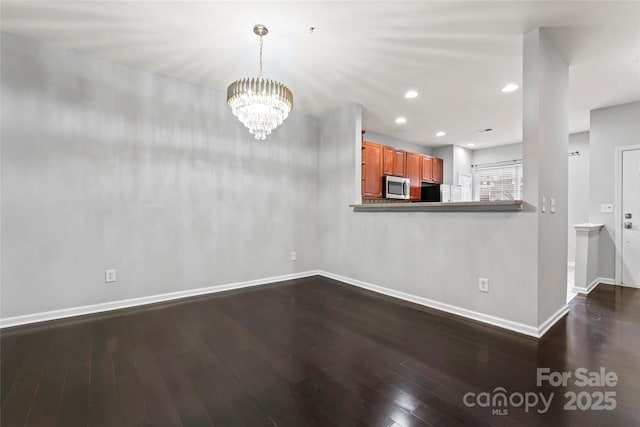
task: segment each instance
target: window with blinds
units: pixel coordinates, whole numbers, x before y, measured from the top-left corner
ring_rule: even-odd
[[[517,200],[522,199],[522,194],[523,178],[522,173],[523,169],[521,163],[506,166],[488,167],[483,167],[479,166],[474,169],[474,194],[475,200],[482,201]]]

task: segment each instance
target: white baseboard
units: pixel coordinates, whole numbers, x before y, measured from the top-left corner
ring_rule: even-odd
[[[219,285],[208,287],[174,292],[124,300],[95,304],[83,306],[37,313],[0,319],[0,329],[4,328],[60,319],[121,309],[144,305],[181,299],[194,296],[209,294],[267,284],[318,275],[318,271],[314,270],[305,272],[283,275],[248,281]]]
[[[545,321],[537,327],[538,333],[537,337],[539,338],[543,336],[551,327],[563,317],[569,313],[569,308],[567,304],[565,304],[561,307]]]
[[[615,279],[599,277],[592,281],[589,285],[585,287],[575,286],[571,289],[574,293],[589,294],[597,285],[601,283],[606,284],[615,285]]]
[[[319,270],[310,271],[214,286],[117,301],[96,304],[31,314],[0,319],[0,329],[34,323],[61,319],[115,310],[209,294],[279,282],[289,280],[319,275],[375,292],[446,312],[534,337],[539,338],[546,332],[561,318],[569,312],[566,304],[538,327],[532,326],[485,314],[391,289],[358,280]],[[601,283],[606,283],[612,280],[599,278]]]
[[[559,320],[570,311],[566,304],[538,327],[528,325],[493,316],[452,305],[383,287],[355,279],[323,271],[319,271],[319,275],[385,295],[400,299],[477,321],[506,329],[537,338],[541,337]]]

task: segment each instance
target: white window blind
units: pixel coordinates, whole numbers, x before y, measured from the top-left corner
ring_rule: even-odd
[[[522,199],[522,188],[523,182],[522,169],[522,163],[516,163],[504,166],[494,166],[484,167],[480,164],[474,168],[474,196],[475,200],[482,201],[514,200]]]

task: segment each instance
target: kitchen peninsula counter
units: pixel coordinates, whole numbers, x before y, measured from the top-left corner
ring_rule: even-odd
[[[475,201],[453,202],[412,202],[404,201],[400,202],[378,201],[365,201],[361,204],[355,204],[349,205],[357,212],[415,212],[444,211],[460,212],[469,211],[521,211],[523,206],[523,200],[491,201]]]

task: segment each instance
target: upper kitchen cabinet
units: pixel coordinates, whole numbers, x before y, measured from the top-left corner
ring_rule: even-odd
[[[362,197],[367,198],[382,198],[383,157],[383,146],[367,141],[363,141],[362,146]]]
[[[441,158],[434,157],[433,160],[433,171],[432,175],[433,181],[434,182],[438,184],[442,184],[443,182],[443,159]]]
[[[443,182],[443,159],[424,155],[422,157],[422,167],[421,178],[423,182],[435,183],[440,184]]]
[[[427,182],[432,182],[433,176],[433,157],[424,155],[422,157],[421,180]]]
[[[421,167],[422,157],[420,154],[412,152],[406,152],[406,177],[410,179],[410,200],[421,200]]]
[[[402,150],[396,149],[391,147],[383,146],[383,174],[402,177],[406,177],[406,152]]]

